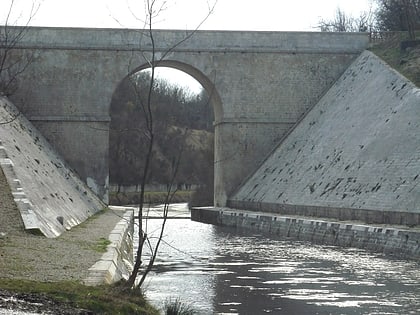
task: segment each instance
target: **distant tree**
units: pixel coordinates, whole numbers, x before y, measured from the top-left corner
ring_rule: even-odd
[[[213,132],[213,116],[212,109],[208,102],[208,94],[203,90],[200,94],[193,96],[190,92],[164,80],[157,78],[153,100],[152,111],[154,119],[155,137],[155,145],[153,151],[154,157],[151,162],[151,169],[148,182],[156,184],[165,184],[170,182],[170,173],[164,171],[169,169],[174,156],[179,148],[183,146],[185,141],[190,142],[200,136],[208,135]],[[147,141],[144,134],[145,122],[142,111],[135,106],[137,96],[130,80],[126,79],[121,83],[112,100],[111,111],[110,146],[114,149],[110,153],[110,180],[112,184],[123,185],[138,185],[142,180],[140,171],[144,165],[144,154]],[[200,184],[204,182],[201,173],[206,170],[200,165],[201,161],[198,157],[203,149],[202,144],[207,142],[201,139],[195,143],[188,143],[184,148],[183,161],[188,159],[188,163],[181,163],[176,180],[177,183]],[[140,97],[145,102],[148,83],[150,79],[150,72],[142,71],[135,75]]]
[[[318,24],[318,28],[323,32],[372,32],[374,25],[374,17],[371,11],[363,12],[356,18],[349,15],[339,8],[337,8],[334,18],[329,20],[321,19]]]
[[[376,13],[376,18],[378,29],[381,31],[408,31],[410,39],[415,39],[415,30],[420,28],[420,0],[377,0],[378,5],[378,9]]]

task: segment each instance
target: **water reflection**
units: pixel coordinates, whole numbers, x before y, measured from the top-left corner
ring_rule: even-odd
[[[261,235],[252,235],[214,226],[201,224],[185,219],[177,219],[168,221],[165,238],[166,244],[162,244],[155,270],[148,279],[146,286],[146,294],[153,303],[160,307],[167,297],[178,297],[183,301],[189,303],[201,314],[374,314],[420,314],[420,275],[418,262],[389,259],[357,249],[345,249],[328,246],[318,246],[308,243],[271,239]],[[160,220],[149,220],[149,230],[156,229]],[[186,209],[178,205],[177,211],[185,213]]]

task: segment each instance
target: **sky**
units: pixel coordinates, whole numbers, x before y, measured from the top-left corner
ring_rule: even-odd
[[[213,30],[245,30],[268,31],[318,31],[317,26],[320,19],[332,19],[338,7],[349,15],[356,17],[363,11],[368,11],[373,4],[375,0],[255,0],[158,0],[158,4],[164,3],[164,9],[153,20],[153,28],[158,29],[195,29],[205,18],[216,1],[213,11],[200,27],[200,29]],[[17,20],[19,25],[26,22],[32,4],[39,5],[38,11],[31,21],[31,25],[38,26],[120,28],[143,28],[144,6],[144,0],[0,0],[0,20],[3,24],[11,2],[14,1],[12,16],[9,20],[9,24],[14,24]]]

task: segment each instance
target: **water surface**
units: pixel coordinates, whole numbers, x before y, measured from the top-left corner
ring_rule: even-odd
[[[232,229],[218,227],[190,221],[189,219],[173,219],[168,221],[164,239],[166,243],[162,243],[155,270],[148,279],[145,286],[147,298],[159,308],[167,298],[178,298],[189,304],[201,314],[420,314],[420,262],[392,259],[359,249],[316,245],[284,239],[273,239],[259,234],[241,233]],[[188,213],[185,204],[173,205],[174,215],[183,216]],[[162,220],[148,220],[149,231],[157,230]]]

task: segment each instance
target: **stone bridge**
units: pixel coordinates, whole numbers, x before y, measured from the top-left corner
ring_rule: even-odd
[[[157,58],[165,56],[158,66],[172,67],[188,73],[200,82],[211,97],[215,120],[215,206],[224,206],[227,200],[244,180],[253,173],[273,149],[308,110],[318,102],[368,44],[367,34],[354,33],[198,31],[194,34],[184,30],[154,30]],[[110,109],[111,98],[119,83],[128,75],[148,67],[147,59],[152,50],[150,39],[143,31],[128,29],[95,29],[30,27],[16,49],[17,54],[31,54],[35,59],[22,76],[18,93],[13,96],[12,100],[53,145],[101,199],[107,202],[108,194],[108,172]]]

